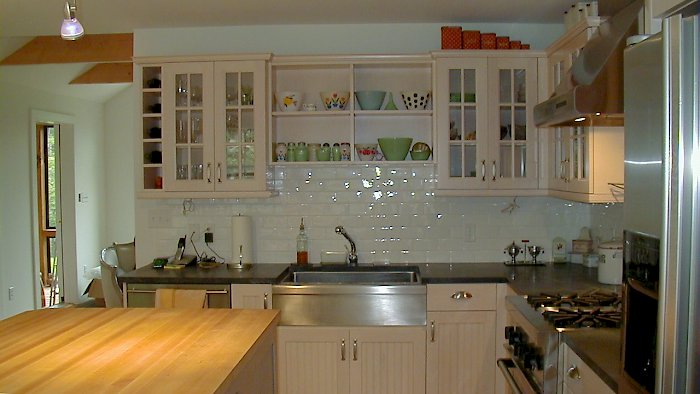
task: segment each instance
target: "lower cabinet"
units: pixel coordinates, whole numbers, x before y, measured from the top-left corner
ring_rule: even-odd
[[[425,327],[315,327],[283,326],[278,328],[278,348],[277,357],[279,394],[287,394],[298,393],[302,394],[353,393],[382,394],[417,394],[425,392]]]
[[[270,284],[231,284],[231,307],[235,309],[270,309],[271,305],[271,290],[272,288]]]
[[[564,369],[559,373],[563,373],[563,394],[583,394],[587,393],[608,394],[613,394],[614,392],[568,345],[562,344],[560,350],[563,355],[563,361]]]
[[[497,284],[441,284],[428,286],[428,309],[426,383],[426,393],[431,394],[474,393],[495,393],[497,385],[496,376],[497,289]]]

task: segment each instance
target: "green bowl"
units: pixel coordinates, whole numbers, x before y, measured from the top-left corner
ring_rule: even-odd
[[[355,93],[360,109],[365,110],[377,110],[381,109],[382,104],[384,100],[386,93],[385,91],[356,91]]]
[[[396,138],[378,138],[378,142],[385,159],[389,161],[401,161],[405,160],[411,146],[413,139],[406,137],[400,137]]]
[[[429,151],[410,151],[410,155],[413,161],[414,160],[428,160],[431,154],[431,151],[427,150]]]

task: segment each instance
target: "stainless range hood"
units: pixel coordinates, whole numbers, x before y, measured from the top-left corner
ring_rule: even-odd
[[[624,124],[623,107],[623,53],[626,38],[638,32],[637,18],[643,5],[643,0],[635,0],[600,25],[596,34],[585,46],[562,81],[556,88],[551,98],[535,106],[534,111],[534,120],[537,127],[592,125],[607,125],[618,126]]]

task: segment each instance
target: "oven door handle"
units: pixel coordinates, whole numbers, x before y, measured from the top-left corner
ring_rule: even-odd
[[[514,394],[522,394],[522,390],[518,387],[517,383],[509,370],[511,368],[516,368],[516,367],[512,360],[508,359],[498,359],[497,364],[502,373]]]
[[[644,295],[647,297],[651,298],[658,301],[658,293],[655,293],[651,290],[650,290],[643,286],[642,282],[638,280],[632,278],[628,278],[627,283],[631,288]]]

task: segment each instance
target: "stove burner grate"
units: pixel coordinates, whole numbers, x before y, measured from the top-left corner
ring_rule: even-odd
[[[596,289],[582,293],[561,294],[541,293],[538,295],[528,295],[527,298],[529,304],[536,308],[543,307],[575,307],[618,306],[621,302],[620,296],[613,292],[608,292]]]
[[[588,309],[581,309],[559,308],[545,310],[542,314],[548,321],[552,322],[555,327],[560,328],[580,328],[585,327],[598,328],[605,327],[616,328],[620,327],[621,317],[621,312],[617,310],[604,310],[600,308]]]

